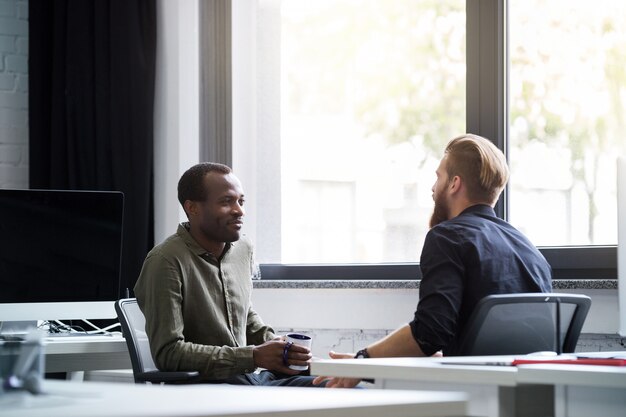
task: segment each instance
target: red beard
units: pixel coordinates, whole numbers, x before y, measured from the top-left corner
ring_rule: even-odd
[[[440,223],[449,219],[449,210],[446,203],[444,199],[439,197],[435,196],[435,200],[434,209],[430,219],[429,226],[431,228],[439,224]]]

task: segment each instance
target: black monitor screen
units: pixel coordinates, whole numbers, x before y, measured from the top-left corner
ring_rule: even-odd
[[[36,190],[0,190],[0,303],[21,303],[95,301],[111,301],[119,298],[123,213],[123,194],[119,192]]]

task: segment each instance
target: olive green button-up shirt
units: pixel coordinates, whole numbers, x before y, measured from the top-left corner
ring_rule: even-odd
[[[253,254],[251,242],[245,236],[227,246],[222,257],[218,259],[199,246],[188,231],[188,223],[181,223],[176,233],[152,249],[147,256],[134,290],[139,306],[146,318],[146,329],[153,358],[157,367],[164,371],[199,371],[205,379],[224,379],[234,375],[251,372],[255,369],[252,347],[275,337],[273,329],[265,325],[251,306]]]

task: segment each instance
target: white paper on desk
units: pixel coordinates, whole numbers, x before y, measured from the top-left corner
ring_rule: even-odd
[[[602,351],[598,352],[584,352],[576,353],[575,356],[580,359],[626,359],[626,352],[616,351]]]

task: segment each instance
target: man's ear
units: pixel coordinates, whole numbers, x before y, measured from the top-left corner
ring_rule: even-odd
[[[191,200],[186,200],[183,206],[185,211],[188,217],[196,216],[198,208],[197,203]]]
[[[457,175],[452,178],[449,182],[448,188],[451,194],[455,194],[459,192],[462,187],[462,181],[461,177]]]

